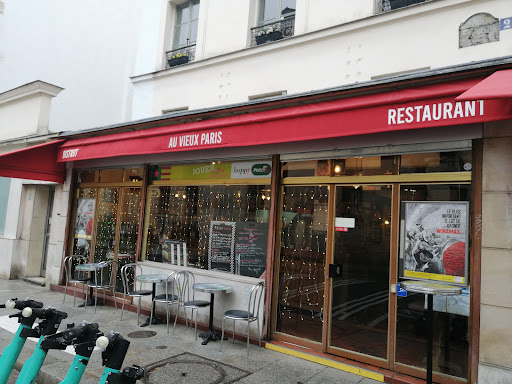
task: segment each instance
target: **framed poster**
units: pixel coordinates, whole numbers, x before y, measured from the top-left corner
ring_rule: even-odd
[[[75,225],[75,238],[81,239],[85,239],[90,240],[92,236],[92,232],[94,216],[95,204],[95,199],[91,198],[79,198],[78,201],[77,211]]]
[[[410,279],[436,281],[464,286],[468,286],[468,219],[469,203],[465,202],[402,202],[402,218],[403,232],[401,248],[402,268],[402,277]]]

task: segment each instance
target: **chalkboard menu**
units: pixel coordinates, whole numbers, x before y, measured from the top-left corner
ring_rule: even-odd
[[[210,225],[209,250],[208,269],[219,270],[234,273],[234,247],[235,229],[236,223],[234,222],[220,221],[212,221]]]
[[[268,224],[264,223],[260,223],[253,221],[236,222],[235,248],[236,274],[254,277],[260,277],[266,269],[266,254],[267,244]]]

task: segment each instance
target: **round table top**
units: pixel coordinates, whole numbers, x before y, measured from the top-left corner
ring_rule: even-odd
[[[217,293],[222,292],[231,293],[233,290],[232,286],[227,285],[218,283],[198,283],[193,286],[194,290],[202,292],[213,293]]]
[[[150,283],[164,282],[168,280],[169,274],[155,273],[151,274],[145,274],[136,276],[136,280],[140,282],[146,282]]]
[[[85,271],[95,271],[99,263],[86,263],[84,264],[80,264],[76,265],[75,269]]]
[[[420,281],[402,281],[400,284],[408,291],[418,293],[430,294],[434,295],[453,296],[460,295],[462,290],[460,286],[457,286]]]

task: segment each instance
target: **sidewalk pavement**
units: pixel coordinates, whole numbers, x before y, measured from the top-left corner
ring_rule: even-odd
[[[311,384],[322,383],[370,384],[384,381],[383,375],[338,363],[328,366],[313,361],[324,361],[309,355],[304,355],[306,359],[269,349],[270,344],[265,348],[260,348],[256,345],[250,345],[248,356],[246,350],[246,343],[236,340],[233,345],[231,339],[224,342],[220,351],[220,341],[211,342],[203,346],[200,338],[196,341],[194,337],[194,328],[187,329],[184,325],[177,324],[174,336],[171,323],[169,335],[165,323],[142,328],[137,326],[137,313],[126,311],[120,321],[121,310],[110,306],[98,306],[96,315],[93,307],[78,308],[82,300],[77,298],[77,307],[73,307],[73,296],[68,296],[63,304],[64,294],[20,280],[10,280],[0,279],[0,302],[13,298],[23,299],[27,297],[43,302],[45,307],[50,306],[67,313],[69,317],[62,322],[59,331],[65,330],[67,324],[85,321],[98,323],[100,331],[106,334],[112,330],[118,332],[131,343],[123,367],[135,364],[146,368],[146,377],[138,382],[142,384],[177,383],[247,383]],[[73,354],[65,351],[50,350],[43,365],[36,382],[40,384],[58,384],[64,379],[73,359]],[[9,319],[8,315],[16,313],[16,310],[0,309],[0,352],[11,342],[18,325],[16,319]],[[93,352],[80,384],[97,384],[104,369],[101,362],[101,350]],[[28,339],[16,364],[15,370],[19,371],[35,349],[36,342]],[[17,372],[13,371],[8,383],[15,383]],[[145,316],[141,314],[141,322],[145,320]],[[349,373],[347,369],[360,374]],[[151,331],[152,337],[146,331]]]

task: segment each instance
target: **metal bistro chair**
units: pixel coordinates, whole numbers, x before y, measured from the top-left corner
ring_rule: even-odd
[[[64,304],[67,294],[68,284],[74,284],[73,301],[73,306],[76,306],[76,292],[77,284],[82,284],[82,294],[86,297],[85,286],[90,279],[88,272],[84,271],[73,271],[73,267],[79,264],[85,264],[88,260],[86,256],[80,255],[71,255],[65,257],[63,263],[64,268],[63,272],[64,286],[64,297],[63,302]]]
[[[98,295],[98,291],[101,290],[103,291],[103,299],[104,305],[106,300],[106,291],[114,288],[113,278],[115,275],[114,261],[110,260],[102,261],[98,263],[95,270],[93,274],[93,281],[87,284],[89,288],[96,289],[95,300],[95,312],[96,314]],[[115,298],[115,291],[114,294],[114,302],[117,310],[117,302]]]
[[[157,295],[153,298],[151,312],[150,320],[150,324],[152,324],[153,317],[154,307],[157,303],[166,303],[166,315],[167,329],[167,333],[169,333],[169,324],[170,314],[169,307],[172,305],[179,305],[179,297],[176,289],[174,284],[175,272],[171,272],[168,276],[165,282],[165,293]]]
[[[142,290],[142,282],[139,283],[139,289],[137,289],[135,279],[136,274],[137,276],[137,270],[140,276],[142,271],[141,267],[135,263],[129,263],[122,266],[121,271],[121,275],[123,286],[123,302],[121,316],[121,321],[123,314],[124,308],[127,295],[134,298],[138,298],[137,313],[137,325],[139,325],[140,314],[141,304],[141,300],[142,296],[150,296],[153,292],[150,290]],[[133,290],[131,290],[131,284],[133,281]]]
[[[188,319],[186,309],[190,308],[192,313],[191,322],[195,311],[196,312],[195,323],[195,340],[197,340],[197,313],[199,309],[209,307],[210,305],[210,301],[200,300],[195,300],[195,292],[193,288],[195,283],[195,278],[192,272],[186,271],[181,271],[176,274],[175,281],[179,297],[179,303],[174,325],[174,329],[175,329],[177,318],[179,314],[179,311],[182,306],[185,313],[186,324],[188,328]]]
[[[225,312],[222,324],[221,347],[222,349],[222,342],[224,338],[225,320],[228,319],[233,319],[233,342],[234,344],[235,328],[235,324],[237,320],[247,321],[247,352],[249,355],[249,327],[250,323],[256,321],[258,329],[258,335],[259,345],[261,348],[261,337],[259,323],[259,311],[264,289],[264,282],[260,282],[252,287],[249,297],[247,310],[229,310]]]

